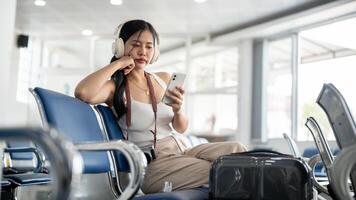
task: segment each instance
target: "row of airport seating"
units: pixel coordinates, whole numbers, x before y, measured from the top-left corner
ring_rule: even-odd
[[[43,124],[43,129],[6,129],[0,130],[0,140],[12,138],[26,138],[31,140],[42,148],[39,152],[36,148],[25,146],[13,141],[8,142],[10,148],[4,148],[13,158],[31,159],[35,154],[38,162],[31,168],[14,168],[10,166],[4,171],[5,175],[1,176],[2,196],[9,197],[16,199],[14,189],[23,186],[54,183],[53,197],[59,199],[74,198],[91,199],[106,199],[98,196],[83,196],[77,192],[82,191],[90,193],[88,189],[79,189],[86,186],[90,181],[78,183],[79,172],[89,176],[99,175],[106,178],[109,184],[102,187],[109,187],[114,199],[126,199],[145,200],[162,199],[173,200],[208,199],[208,188],[203,187],[194,189],[144,195],[139,189],[142,183],[147,164],[144,154],[136,145],[124,140],[122,132],[110,108],[100,105],[93,107],[77,99],[52,91],[41,88],[36,88],[30,91],[34,96],[39,108]],[[351,114],[344,99],[333,85],[327,83],[319,96],[318,101],[327,114],[337,140],[340,149],[331,150],[328,145],[318,124],[314,118],[310,117],[306,124],[315,139],[317,148],[306,148],[302,156],[297,154],[298,150],[296,144],[292,140],[287,138],[295,155],[309,158],[309,163],[313,169],[314,176],[315,194],[314,199],[322,199],[323,195],[330,199],[352,199],[349,190],[350,186],[347,181],[351,173],[351,182],[354,184],[353,167],[356,162],[355,154],[356,150],[356,127]],[[183,139],[193,146],[207,141],[190,136]],[[326,177],[330,186],[321,185],[316,177]],[[47,153],[45,160],[41,152]],[[46,165],[46,160],[50,160],[50,166]],[[98,192],[104,188],[95,188]],[[324,99],[335,99],[330,102]],[[23,154],[23,152],[31,152],[31,154]],[[316,164],[321,160],[324,164]],[[96,178],[91,180],[94,184]],[[58,130],[62,134],[56,134]]]
[[[58,131],[74,144],[76,149],[80,151],[81,156],[83,159],[83,168],[82,173],[88,177],[92,176],[95,178],[84,182],[93,185],[98,176],[106,178],[108,185],[98,185],[104,187],[109,187],[112,194],[107,196],[117,199],[134,199],[141,200],[164,199],[172,199],[176,200],[183,199],[208,199],[208,188],[202,188],[145,195],[138,191],[142,183],[147,163],[142,151],[134,144],[124,140],[122,132],[110,108],[100,105],[93,107],[88,104],[77,99],[57,92],[41,88],[29,89],[34,96],[38,106],[42,120],[44,130],[50,130],[54,129]],[[19,179],[16,186],[25,186],[52,183],[52,178],[47,174],[53,172],[53,168],[48,170],[45,164],[40,164],[39,168],[29,173],[13,173]],[[73,194],[86,199],[106,199],[101,196],[93,196],[85,196],[85,193],[90,194],[90,190],[83,184],[79,184],[79,191],[84,191],[79,194]],[[196,145],[207,142],[206,140],[192,136],[181,138],[185,140],[187,144]],[[18,154],[11,153],[13,158],[32,159],[32,154]],[[3,192],[7,183],[5,178],[3,179]],[[13,141],[17,147],[23,145]],[[97,192],[102,189],[96,186]],[[12,191],[7,193],[17,193]],[[42,159],[35,159],[39,161]],[[6,177],[10,175],[3,175]]]
[[[354,191],[356,191],[356,170],[353,168],[356,163],[356,125],[351,112],[344,98],[337,88],[333,84],[329,83],[330,84],[324,84],[316,102],[322,108],[326,114],[336,139],[339,148],[335,149],[331,149],[322,130],[317,121],[311,115],[307,120],[305,124],[314,138],[315,146],[318,148],[308,148],[303,152],[303,157],[307,157],[308,162],[313,172],[313,180],[315,192],[314,199],[325,199],[348,200],[354,199]],[[291,149],[295,156],[300,156],[299,153],[298,147],[294,141],[285,134],[284,136],[288,142]],[[323,177],[325,179],[319,179]],[[325,185],[325,180],[327,181]]]

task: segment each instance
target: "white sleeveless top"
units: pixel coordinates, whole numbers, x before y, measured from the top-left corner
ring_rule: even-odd
[[[131,126],[128,128],[126,124],[126,114],[121,117],[118,121],[119,125],[126,136],[128,140],[134,143],[140,147],[145,147],[153,145],[154,135],[150,130],[154,131],[154,114],[151,103],[145,103],[134,100],[131,96]],[[170,135],[173,130],[170,124],[172,122],[174,114],[171,107],[165,104],[158,100],[157,105],[157,131],[156,136],[158,140]],[[161,87],[165,90],[167,86],[165,82],[155,74],[149,73],[154,77]]]

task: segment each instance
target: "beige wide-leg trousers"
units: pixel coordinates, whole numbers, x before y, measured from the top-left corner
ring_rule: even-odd
[[[202,144],[192,148],[187,148],[184,142],[172,136],[170,136],[157,141],[155,151],[156,155],[156,159],[148,165],[142,189],[145,194],[152,193],[162,192],[165,181],[173,182],[172,183],[173,190],[179,190],[199,187],[204,186],[208,186],[209,180],[209,173],[212,162],[220,156],[238,152],[243,152],[248,149],[242,144],[238,142],[223,142]]]

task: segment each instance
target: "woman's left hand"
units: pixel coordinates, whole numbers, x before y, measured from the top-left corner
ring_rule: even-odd
[[[183,96],[185,91],[184,90],[181,86],[178,86],[168,92],[167,96],[172,99],[172,103],[168,105],[171,106],[174,113],[175,114],[179,113],[181,111],[181,107],[183,102]]]

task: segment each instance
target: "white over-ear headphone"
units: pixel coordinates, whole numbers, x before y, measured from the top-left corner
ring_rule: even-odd
[[[125,23],[121,24],[116,28],[116,29],[114,33],[114,40],[112,44],[112,52],[116,58],[120,58],[120,57],[124,56],[124,42],[122,38],[120,38],[120,33],[122,28]],[[150,62],[150,64],[154,63],[158,59],[159,55],[159,49],[158,38],[156,38],[153,34],[154,44],[154,54]]]

